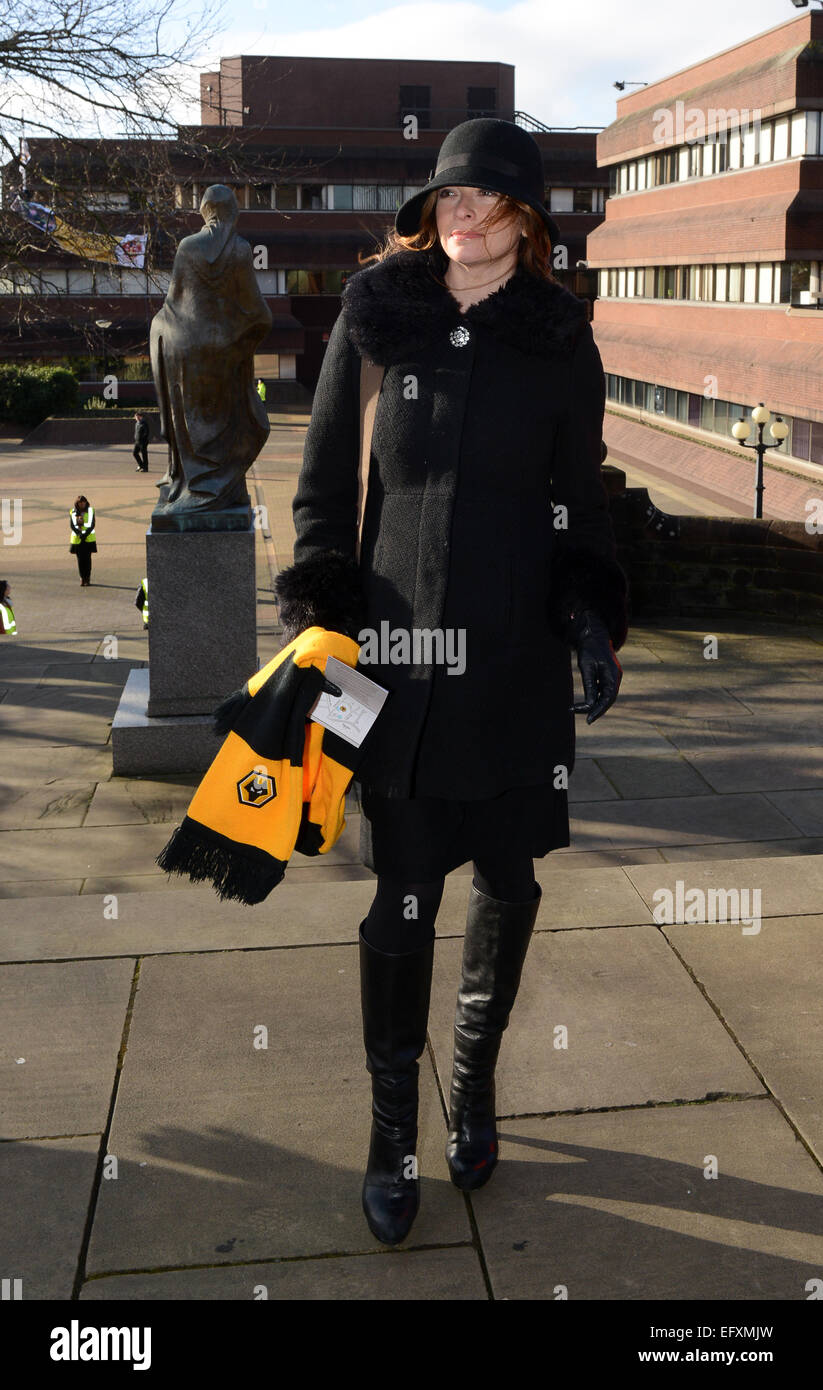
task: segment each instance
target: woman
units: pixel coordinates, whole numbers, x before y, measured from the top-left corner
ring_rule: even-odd
[[[70,552],[76,555],[80,577],[81,587],[90,586],[91,556],[96,553],[95,518],[94,510],[85,495],[78,495],[70,514]]]
[[[0,580],[0,635],[17,635],[17,626],[11,602],[11,596],[10,581]]]
[[[595,720],[615,701],[622,672],[614,654],[627,636],[627,582],[619,563],[600,469],[606,381],[583,303],[552,278],[548,264],[557,229],[543,204],[543,162],[534,138],[510,122],[480,118],[460,125],[445,138],[432,181],[398,210],[395,229],[373,264],[349,278],[319,378],[295,503],[295,564],[278,577],[277,590],[287,639],[313,623],[345,631],[360,641],[363,672],[391,692],[366,742],[359,770],[364,861],[377,875],[376,897],[359,933],[364,1040],[373,1093],[373,1126],[362,1204],[371,1230],[386,1245],[403,1241],[416,1215],[417,1060],[425,1046],[436,917],[447,873],[471,860],[473,869],[456,1018],[447,1159],[452,1180],[463,1191],[483,1186],[497,1163],[494,1069],[541,899],[532,860],[569,843],[566,779],[575,761],[571,646],[576,646],[587,699],[574,707]],[[355,561],[361,357],[386,367],[375,417],[359,566]],[[383,649],[364,667],[367,634],[440,631],[441,653],[464,651],[464,660],[447,662],[410,641],[405,665]]]

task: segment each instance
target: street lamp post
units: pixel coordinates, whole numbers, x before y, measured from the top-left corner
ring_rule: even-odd
[[[755,519],[763,519],[762,501],[764,488],[763,475],[763,462],[766,449],[777,448],[788,435],[789,427],[779,414],[769,428],[774,443],[765,442],[763,436],[764,426],[772,418],[769,411],[761,401],[751,413],[751,418],[758,427],[757,439],[751,443],[746,442],[752,428],[746,419],[742,419],[733,426],[731,433],[743,447],[753,448],[756,452],[757,460],[754,510],[753,515]]]
[[[103,349],[103,377],[107,376],[106,331],[112,327],[112,321],[105,319],[97,319],[95,324],[101,332]]]

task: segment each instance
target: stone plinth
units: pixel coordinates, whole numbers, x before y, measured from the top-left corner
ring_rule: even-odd
[[[112,725],[111,736],[114,776],[149,776],[153,774],[181,772],[201,772],[207,769],[219,750],[223,739],[213,733],[213,719],[211,715],[152,717],[148,715],[150,671],[144,668],[133,670],[129,675]]]
[[[147,534],[147,569],[150,619],[148,636],[150,685],[147,713],[149,717],[209,715],[228,694],[242,685],[257,668],[255,565],[255,541],[253,528],[245,531],[173,533],[150,530]]]

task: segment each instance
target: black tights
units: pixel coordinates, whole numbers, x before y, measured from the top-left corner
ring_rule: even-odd
[[[76,554],[80,578],[87,581],[90,577],[92,566],[92,552],[85,546],[81,544],[76,547]]]
[[[444,890],[444,878],[426,882],[413,882],[380,875],[377,881],[377,891],[363,928],[364,937],[369,943],[385,953],[402,954],[422,948],[434,935],[434,926]],[[473,882],[478,891],[498,900],[510,902],[533,901],[535,888],[533,859],[527,855],[514,857],[510,855],[502,861],[475,860]]]

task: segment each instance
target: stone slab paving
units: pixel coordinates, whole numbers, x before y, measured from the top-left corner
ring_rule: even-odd
[[[813,790],[775,791],[769,792],[769,799],[779,812],[796,827],[801,834],[814,836],[823,834],[823,788]]]
[[[121,824],[171,823],[170,829],[182,819],[201,779],[196,775],[178,774],[165,779],[137,778],[118,778],[97,784],[84,824],[88,826],[109,826]]]
[[[104,957],[285,946],[289,947],[357,942],[359,926],[375,895],[373,875],[366,881],[317,879],[308,893],[300,883],[282,882],[264,903],[253,907],[220,900],[210,885],[192,886],[188,879],[180,878],[177,892],[162,892],[162,881],[152,891],[127,892],[112,905],[110,894],[88,895],[58,902],[49,897],[5,903],[0,923],[0,960],[13,961]],[[539,930],[651,922],[651,908],[619,867],[591,870],[582,884],[577,873],[550,868],[537,871],[544,893],[537,925]],[[466,873],[449,875],[436,925],[438,936],[463,936],[471,870],[469,865]]]
[[[760,1095],[765,1089],[657,926],[538,932],[532,939],[511,1024],[502,1045],[498,1070],[497,1105],[499,1115],[517,1115],[704,1099],[715,1094]],[[444,1092],[450,1083],[454,1008],[460,973],[461,942],[438,941],[436,977],[433,983],[430,1034]]]
[[[9,1139],[77,1135],[103,1131],[106,1124],[134,970],[130,960],[86,960],[55,963],[5,964],[0,969],[0,1049],[3,1097],[0,1138]]]
[[[54,878],[70,878],[134,873],[137,865],[142,873],[154,868],[154,861],[169,837],[170,827],[165,823],[154,824],[120,825],[81,828],[19,830],[11,833],[13,841],[4,879],[9,883],[34,880],[44,869]]]
[[[612,788],[614,795],[625,798],[704,796],[712,788],[688,760],[674,751],[669,756],[663,757],[654,755],[645,757],[615,756],[601,755],[596,760],[596,765]],[[576,768],[570,780],[570,786],[576,772]]]
[[[653,846],[662,848],[685,843],[701,844],[735,839],[753,841],[793,836],[799,828],[761,793],[643,798],[604,803],[594,802],[577,803],[570,812],[573,845],[583,848]],[[571,846],[552,852],[559,856],[575,852]]]
[[[799,858],[791,856],[740,860],[736,857],[707,862],[690,862],[686,876],[677,865],[627,867],[626,874],[652,912],[656,906],[654,894],[662,888],[675,895],[678,879],[684,883],[684,893],[691,889],[760,889],[762,915],[766,917],[789,916],[819,913],[823,904],[823,858],[816,853]]]
[[[473,1249],[460,1247],[431,1250],[405,1250],[362,1255],[288,1260],[244,1266],[103,1277],[87,1281],[80,1292],[80,1300],[170,1300],[235,1301],[266,1298],[270,1301],[371,1301],[434,1300],[465,1301],[488,1300],[488,1295],[477,1253]]]
[[[0,1144],[0,1189],[4,1195],[0,1207],[0,1266],[4,1277],[21,1278],[23,1300],[71,1299],[86,1221],[93,1193],[100,1139],[94,1134],[74,1138],[45,1139],[34,1142],[8,1142]]]
[[[823,837],[813,837],[784,838],[774,841],[721,843],[714,845],[692,845],[668,847],[661,852],[661,858],[670,863],[692,860],[701,861],[715,859],[725,859],[733,856],[737,859],[759,858],[771,856],[777,857],[818,855],[823,854]],[[639,863],[639,853],[632,851],[633,862]]]
[[[17,831],[50,828],[78,827],[83,824],[95,793],[95,782],[68,780],[42,783],[29,790],[23,784],[18,772],[15,785],[0,781],[0,828]]]
[[[807,1300],[809,1279],[819,1280],[823,1257],[823,1176],[770,1099],[507,1121],[501,1124],[501,1163],[489,1185],[473,1197],[472,1204],[495,1299],[529,1300],[562,1298],[561,1288],[570,1300],[686,1300],[730,1302],[740,1300]],[[707,1158],[716,1158],[718,1178],[705,1178]]]
[[[725,753],[714,750],[696,750],[687,752],[688,761],[709,787],[719,793],[768,792],[773,805],[778,805],[771,793],[791,792],[816,789],[817,798],[823,797],[823,743],[800,746],[796,741],[786,744],[771,742],[764,748],[741,745]]]
[[[109,1151],[118,1156],[120,1180],[101,1185],[88,1259],[89,1273],[377,1250],[360,1207],[360,1190],[370,1127],[370,1088],[363,1057],[357,948],[325,946],[311,949],[149,959],[143,962],[109,1141]],[[472,1240],[465,1202],[448,1180],[444,1154],[445,1121],[430,1062],[424,1057],[421,1069],[420,1143],[419,1152],[424,1207],[408,1242],[416,1246],[464,1243]],[[268,1028],[268,1048],[254,1048],[255,1029]]]
[[[819,1161],[823,1164],[823,1094],[820,1059],[823,1054],[823,914],[767,918],[756,935],[744,936],[739,928],[726,923],[665,926],[664,931],[701,987],[709,995],[735,1037],[744,1041],[747,1055]]]

